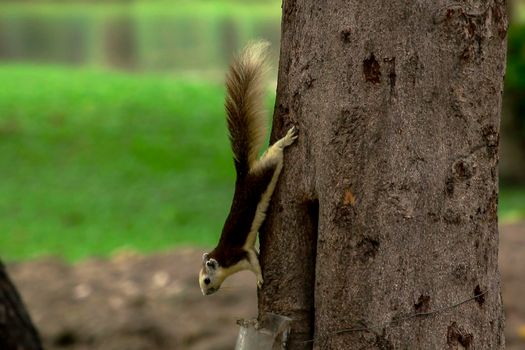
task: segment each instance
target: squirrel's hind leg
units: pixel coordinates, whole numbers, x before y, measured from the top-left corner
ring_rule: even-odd
[[[297,133],[297,128],[294,126],[288,130],[286,135],[282,138],[277,141],[272,147],[275,146],[279,147],[283,149],[288,146],[294,143],[298,136]]]
[[[278,163],[278,173],[282,165],[283,157],[283,150],[287,147],[294,143],[297,138],[297,130],[294,126],[288,130],[286,135],[277,141],[267,149],[256,163],[253,169],[261,168],[270,163]]]

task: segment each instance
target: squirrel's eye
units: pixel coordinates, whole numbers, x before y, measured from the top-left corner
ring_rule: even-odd
[[[205,277],[204,282],[206,285],[210,284],[211,280],[210,282],[210,278],[206,278]]]

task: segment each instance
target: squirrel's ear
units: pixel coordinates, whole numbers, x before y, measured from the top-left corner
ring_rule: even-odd
[[[208,269],[214,270],[218,268],[218,261],[212,258],[206,261],[206,265]]]
[[[209,255],[208,253],[204,253],[202,258],[203,260],[203,262],[207,262],[209,259]]]

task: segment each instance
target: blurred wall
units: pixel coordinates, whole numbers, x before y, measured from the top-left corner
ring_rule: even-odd
[[[210,70],[225,68],[232,53],[252,38],[263,38],[273,43],[272,56],[276,58],[280,32],[280,4],[273,2],[253,5],[215,4],[202,3],[171,5],[167,3],[139,3],[131,5],[62,5],[58,4],[44,5],[0,5],[0,61],[24,61],[59,64],[100,66],[120,69],[146,71]]]

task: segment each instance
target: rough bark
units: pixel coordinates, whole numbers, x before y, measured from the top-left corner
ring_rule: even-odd
[[[300,131],[298,142],[286,152],[284,169],[261,236],[261,260],[265,283],[259,295],[259,311],[288,315],[294,319],[290,348],[349,349],[500,349],[504,347],[502,306],[497,262],[498,234],[497,222],[499,125],[504,74],[507,22],[505,1],[488,0],[454,2],[446,1],[346,1],[284,0],[283,8],[281,52],[272,141],[282,135],[291,124],[298,126]],[[413,315],[437,311],[429,315]]]
[[[2,263],[0,261],[0,349],[5,350],[41,350],[42,348],[39,336],[31,321],[29,316],[15,287],[9,278]]]

